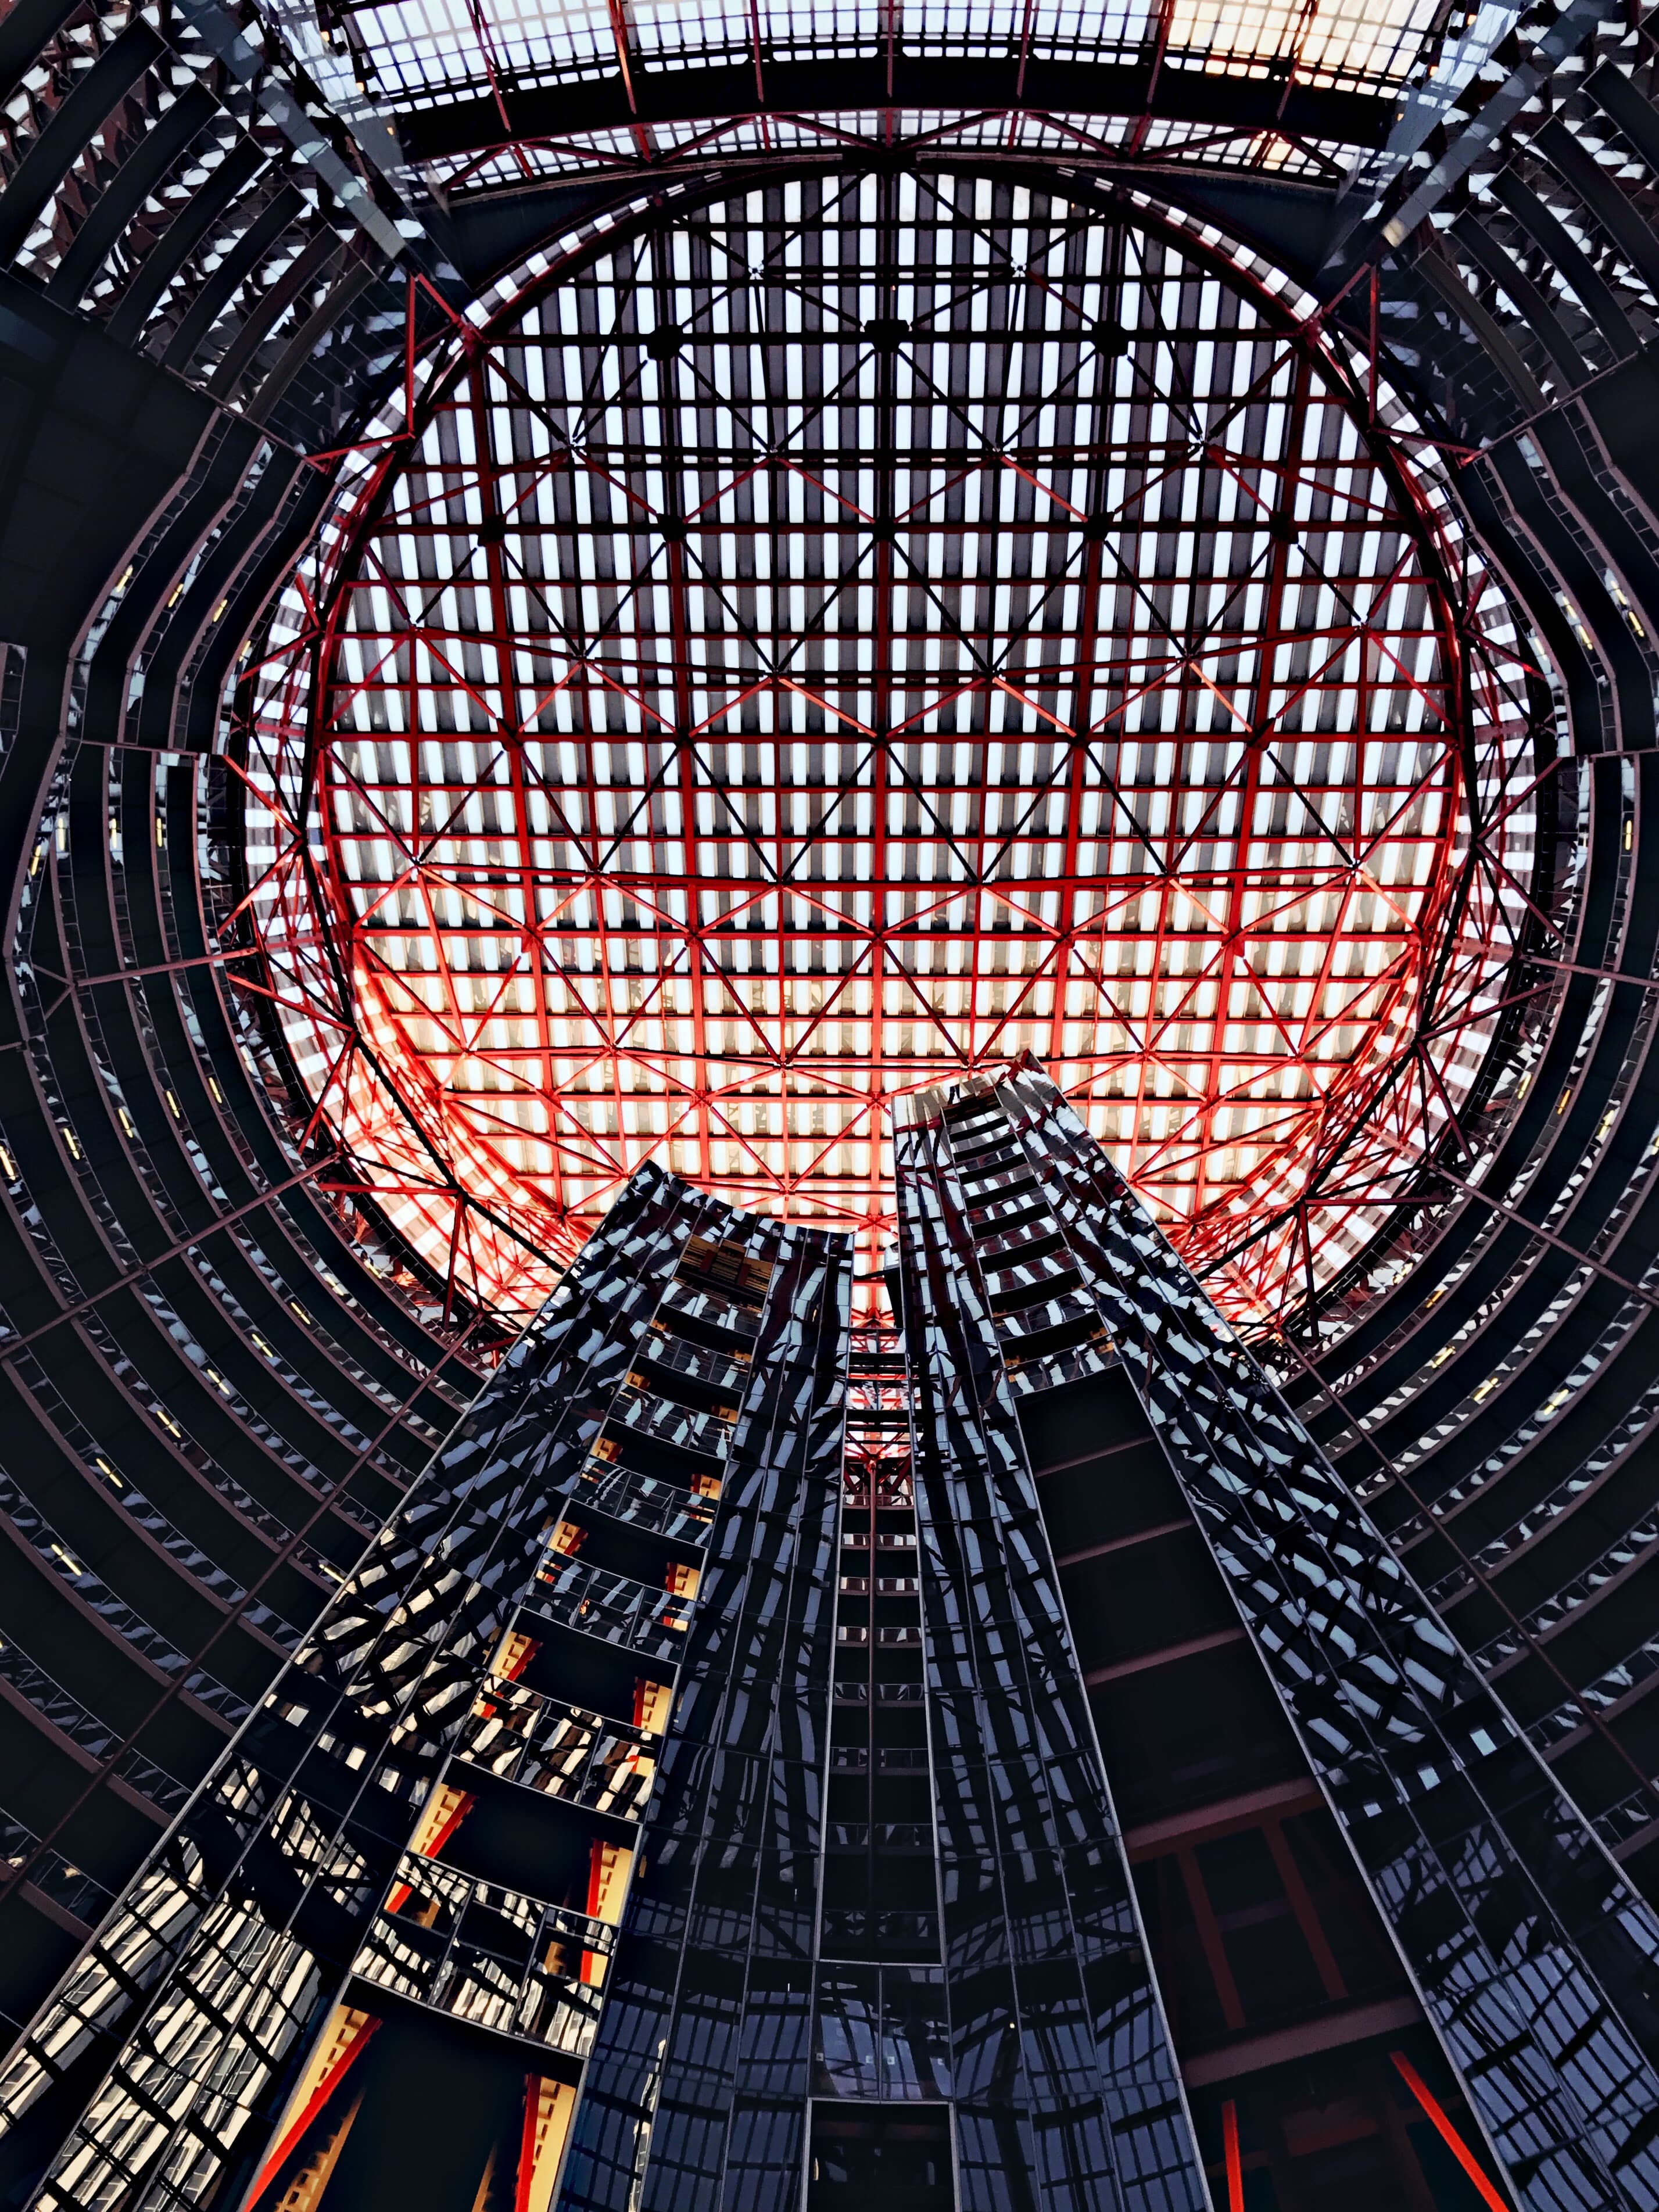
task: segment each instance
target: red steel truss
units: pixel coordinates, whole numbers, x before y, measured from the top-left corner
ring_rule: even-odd
[[[341,112],[394,110],[403,155],[447,197],[556,175],[635,168],[659,182],[675,166],[714,158],[839,158],[850,143],[914,143],[923,152],[1195,161],[1337,179],[1352,147],[1377,145],[1391,128],[1401,88],[1441,70],[1452,91],[1478,61],[1434,0],[1399,0],[1384,9],[1358,0],[1250,0],[1250,5],[1138,0],[1100,10],[1039,7],[1031,0],[907,0],[907,5],[801,7],[785,0],[679,0],[671,11],[615,0],[586,10],[532,0],[262,0],[261,17],[276,26]]]
[[[1237,1317],[1261,1325],[1334,1276],[1386,1226],[1460,1119],[1498,1032],[1505,969],[1532,901],[1534,738],[1524,665],[1501,599],[1461,538],[1433,458],[1375,380],[1271,281],[1146,210],[1091,210],[983,179],[893,175],[787,182],[700,210],[645,218],[555,283],[544,274],[435,368],[406,436],[373,449],[300,576],[244,694],[252,915],[301,1077],[359,1180],[439,1272],[487,1304],[523,1309],[647,1154],[749,1205],[880,1237],[887,1203],[889,1097],[1030,1049],[1046,1064]]]

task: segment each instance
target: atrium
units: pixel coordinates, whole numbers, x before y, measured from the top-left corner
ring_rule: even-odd
[[[763,1328],[833,1332],[783,1301],[792,1254],[843,1255],[841,1626],[875,1636],[846,1547],[922,1547],[924,1407],[985,1407],[1033,1498],[1058,1497],[1127,1310],[1067,1210],[1073,1144],[1109,1215],[1237,1355],[1568,1808],[1644,1928],[1659,1904],[1659,24],[1638,0],[12,0],[0,15],[0,2202],[341,2212],[358,2201],[343,2133],[208,2180],[43,2180],[126,2032],[110,2023],[27,2087],[77,1976],[360,1589],[363,1560],[429,1510],[439,1456],[514,1389],[513,1364],[670,1188],[685,1250],[750,1253]],[[1158,1822],[1293,1788],[1344,1821],[1341,1790],[1265,1658],[1261,1690],[1295,1759],[1170,1811],[1150,1790],[1156,1729],[1243,1711],[1245,1646],[1270,1645],[1240,1589],[1193,1635],[1240,1653],[1166,1681],[1137,1646],[1091,1660],[1092,1617],[1135,1602],[1041,1508],[1123,1863],[1201,1850]],[[1259,2036],[1224,1966],[1201,2031],[1175,1995],[1182,1944],[1215,1967],[1209,1907],[1175,1905],[1137,1872],[1155,2002],[1168,2009],[1194,2186],[1232,2212],[1368,2212],[1292,2105],[1231,2087],[1322,2051]],[[1433,2144],[1388,2190],[1417,2211],[1659,2203],[1629,2158],[1571,2182],[1501,2130],[1478,2066],[1412,2013],[1354,2127]],[[959,2083],[902,2142],[863,2106],[913,2094],[848,2087],[813,2212],[901,2170],[916,2207],[1128,2204],[1122,2176],[999,2194]],[[534,2074],[514,2168],[498,2112],[453,2212],[783,2203],[768,2183],[580,2185],[584,2121]],[[1040,1152],[1048,1212],[991,1221],[975,1198],[973,1103]],[[811,1952],[861,1971],[945,1972],[823,1875]],[[1228,1538],[1178,1465],[1194,1605]],[[1367,1914],[1414,2004],[1425,1978],[1367,1862]],[[1011,1348],[1029,1265],[1054,1293],[1037,1350]],[[1111,1413],[1138,1451],[1164,1435],[1155,1388]],[[939,1331],[978,1311],[988,1351],[945,1362]]]

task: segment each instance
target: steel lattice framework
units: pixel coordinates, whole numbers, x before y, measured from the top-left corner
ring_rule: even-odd
[[[1453,12],[1419,0],[1125,0],[1088,9],[1018,0],[258,0],[258,13],[342,112],[381,142],[390,118],[404,161],[450,197],[572,172],[654,173],[712,157],[833,158],[850,143],[931,149],[965,160],[1012,154],[1255,167],[1336,179],[1362,149],[1376,155],[1406,111],[1443,112],[1516,21],[1515,0]]]
[[[887,1203],[886,1097],[1028,1050],[1037,1054],[1237,1316],[1260,1322],[1332,1277],[1387,1225],[1476,1090],[1533,892],[1533,691],[1503,603],[1458,534],[1434,458],[1370,379],[1262,272],[1139,204],[1086,209],[981,177],[887,175],[799,180],[639,224],[524,289],[431,376],[407,437],[363,462],[246,688],[251,903],[303,1079],[381,1204],[436,1268],[507,1309],[526,1306],[646,1152],[744,1203],[878,1233]]]
[[[936,0],[878,12],[835,0],[827,6],[772,0],[763,6],[704,0],[692,5],[546,4],[546,0],[331,0],[320,12],[380,98],[402,105],[448,104],[483,91],[499,96],[538,83],[594,80],[602,72],[725,63],[816,58],[824,62],[902,38],[914,52],[967,56],[1018,54],[1073,64],[1139,59],[1154,42],[1170,71],[1295,71],[1308,82],[1391,88],[1407,76],[1446,21],[1431,0],[1339,0],[1314,10],[1291,0],[1133,0],[1096,9]]]

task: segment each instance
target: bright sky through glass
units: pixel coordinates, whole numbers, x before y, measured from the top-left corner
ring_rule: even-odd
[[[1329,362],[1272,305],[1173,236],[975,180],[885,179],[780,187],[648,229],[526,305],[456,377],[337,575],[312,583],[330,611],[319,638],[295,602],[291,646],[267,666],[254,770],[281,806],[250,819],[260,918],[307,1083],[427,1256],[510,1307],[535,1302],[548,1271],[526,1248],[567,1250],[647,1153],[752,1205],[878,1235],[888,1202],[887,1097],[1032,1050],[1200,1262],[1240,1316],[1259,1320],[1340,1268],[1376,1232],[1479,1074],[1532,862],[1525,689],[1495,593],[1443,569],[1444,503],[1366,435]],[[1472,675],[1467,730],[1452,688],[1460,653]]]
[[[605,4],[544,5],[540,0],[397,0],[351,10],[354,27],[372,58],[379,98],[399,108],[472,92],[492,79],[519,86],[617,69],[619,20],[625,22],[627,47],[646,68],[664,69],[746,56],[756,41],[771,58],[857,50],[887,34],[887,20],[862,0],[762,0],[757,14],[737,0],[632,0],[625,12]],[[1301,82],[1386,89],[1401,82],[1415,60],[1437,12],[1432,0],[1329,0],[1312,9],[1298,0],[1175,0],[1167,29],[1166,68],[1293,70]],[[1133,60],[1159,38],[1158,9],[1134,3],[1087,9],[1050,0],[909,0],[891,26],[908,52],[1008,53],[1022,47],[1047,59]]]

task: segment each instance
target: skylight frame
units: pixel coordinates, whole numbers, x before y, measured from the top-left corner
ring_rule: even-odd
[[[1184,1245],[1199,1264],[1219,1265],[1219,1292],[1239,1319],[1261,1323],[1314,1284],[1341,1271],[1384,1222],[1464,1099],[1470,1096],[1495,1033],[1502,969],[1508,947],[1521,933],[1530,866],[1532,820],[1523,784],[1530,760],[1524,674],[1505,632],[1506,611],[1489,583],[1468,568],[1467,552],[1449,527],[1443,494],[1427,495],[1392,442],[1356,410],[1354,390],[1340,367],[1271,295],[1239,280],[1188,239],[1173,246],[1157,223],[1141,217],[1139,236],[1157,241],[1157,252],[1179,252],[1189,265],[1188,289],[1212,304],[1204,311],[1213,323],[1221,301],[1248,301],[1284,374],[1316,376],[1332,396],[1321,410],[1338,428],[1338,445],[1388,488],[1398,524],[1415,547],[1419,588],[1427,597],[1437,595],[1435,615],[1417,642],[1471,670],[1474,689],[1468,693],[1472,744],[1445,743],[1443,766],[1454,780],[1440,790],[1436,820],[1417,840],[1420,855],[1432,850],[1433,864],[1416,871],[1433,878],[1427,890],[1419,886],[1403,904],[1419,915],[1422,956],[1375,1032],[1387,1045],[1370,1080],[1348,1090],[1340,1109],[1312,1116],[1320,1123],[1316,1141],[1304,1146],[1303,1161],[1328,1194],[1312,1228],[1297,1217],[1294,1188],[1275,1180],[1272,1119],[1249,1098],[1249,1084],[1233,1081],[1234,1113],[1258,1124],[1251,1171],[1261,1188],[1241,1200],[1242,1176],[1223,1176],[1221,1188],[1205,1194],[1193,1178],[1224,1147],[1207,1139],[1190,1145],[1180,1137],[1182,1115],[1159,1097],[1159,1075],[1140,1085],[1133,1103],[1139,1119],[1133,1134],[1119,1129],[1101,1096],[1103,1068],[1113,1056],[1083,1035],[1077,1005],[1080,988],[1093,994],[1097,1020],[1102,993],[1073,974],[1058,1001],[1041,975],[1020,975],[1018,963],[1000,980],[994,973],[999,945],[1024,956],[1034,944],[1050,944],[1056,927],[1086,934],[1091,918],[1077,907],[1049,917],[1044,906],[1061,894],[1082,899],[1081,887],[1033,876],[1024,895],[1030,920],[1018,934],[999,929],[997,911],[986,905],[970,921],[963,916],[957,945],[971,945],[975,971],[982,954],[992,963],[978,978],[986,988],[959,1064],[983,1064],[988,1060],[1031,1048],[1047,1060],[1062,1085],[1088,1109],[1123,1164],[1167,1216],[1178,1220],[1184,1187],[1198,1189],[1197,1218],[1180,1227]],[[347,696],[359,672],[350,666],[353,589],[337,569],[328,629],[274,665],[264,685],[256,771],[273,775],[272,790],[320,807],[307,833],[313,850],[311,881],[301,866],[302,841],[285,842],[275,815],[264,846],[264,875],[257,896],[264,936],[295,1010],[289,1018],[290,1040],[319,1100],[319,1111],[338,1123],[360,1159],[378,1159],[388,1210],[438,1265],[458,1270],[483,1296],[507,1305],[532,1302],[546,1284],[545,1264],[528,1256],[526,1249],[568,1249],[614,1180],[620,1180],[646,1150],[767,1210],[805,1211],[811,1217],[858,1227],[869,1237],[879,1236],[883,1219],[882,1192],[888,1176],[879,1125],[882,1093],[890,1087],[921,1087],[948,1072],[937,1050],[906,1052],[905,1039],[867,1034],[874,1012],[868,1008],[848,1011],[850,1028],[817,1056],[810,1080],[824,1086],[817,1102],[802,1094],[804,1125],[793,1136],[756,1125],[760,1112],[770,1116],[777,1098],[732,1100],[711,1119],[708,1108],[707,1070],[712,1048],[716,1056],[736,1042],[736,1031],[754,1028],[752,1006],[745,1017],[731,1014],[735,1036],[697,1041],[666,1035],[653,1043],[643,1028],[649,1013],[636,1006],[629,1048],[615,1063],[609,1094],[591,1103],[615,1111],[617,1143],[607,1147],[605,1131],[595,1132],[587,1154],[607,1157],[603,1173],[585,1185],[574,1180],[551,1208],[526,1189],[521,1164],[487,1138],[480,1148],[476,1121],[458,1151],[454,1139],[465,1116],[484,1112],[477,1103],[462,1110],[453,1094],[429,1085],[410,1118],[410,1095],[401,1076],[387,1084],[377,1072],[406,1062],[416,990],[408,980],[393,984],[382,973],[387,933],[377,918],[383,910],[349,888],[369,849],[363,839],[386,798],[350,789],[364,781],[350,757],[350,744],[323,750],[316,759],[325,772],[303,791],[295,786],[296,745],[301,748],[312,702],[307,690],[319,652],[336,670],[337,690],[330,721],[351,720],[357,706]],[[1413,999],[1429,969],[1429,957],[1445,951],[1436,933],[1456,902],[1474,897],[1486,952],[1455,950],[1437,988],[1449,1024],[1416,1077],[1403,1082]],[[569,1065],[580,1056],[556,1024],[569,1017],[548,993],[523,1018],[550,1072],[540,1089],[555,1115],[562,1115],[567,1165],[570,1145],[581,1151],[568,1105],[574,1096]],[[1022,726],[1008,734],[1033,754],[1054,742],[1053,709],[1074,638],[1053,639],[1047,665],[1014,670],[1028,702],[1018,708]],[[628,915],[617,901],[625,891],[652,900],[667,926],[695,932],[696,917],[672,884],[673,867],[659,854],[634,870],[637,884],[612,881],[609,917],[599,910],[590,926],[595,939],[615,933]],[[874,199],[884,189],[875,179],[826,189],[862,194],[855,230],[862,249],[870,238],[885,231],[896,236],[918,207],[948,189],[939,181],[893,180],[890,190],[913,196],[884,219]],[[985,179],[963,184],[968,195],[951,218],[981,254],[986,234],[1010,218],[994,210],[1031,209],[1036,203]],[[924,348],[916,337],[870,341],[861,334],[851,347],[854,380],[879,383],[883,362],[912,359]],[[455,857],[434,850],[422,860],[423,896],[436,885],[458,916],[463,911]],[[800,922],[799,945],[816,951],[827,981],[837,975],[844,933]],[[703,1067],[701,1122],[691,1139],[670,1139],[674,1101],[700,1089],[686,1064]],[[838,1159],[814,1139],[835,1134],[828,1127],[842,1099],[853,1097],[860,1123]],[[459,436],[465,414],[453,401],[441,402],[425,434],[427,452]],[[1147,338],[1132,349],[1123,374],[1143,386],[1156,369],[1158,344],[1152,323]],[[915,996],[915,981],[893,979],[884,1016],[897,1031]],[[1215,1072],[1224,1060],[1243,1064],[1245,1055],[1213,1043],[1188,1055],[1211,1068],[1208,1092],[1218,1096]],[[1064,328],[1099,321],[1099,296],[1079,290],[1075,309],[1061,309]],[[511,351],[500,322],[490,348],[475,355],[468,375],[489,374],[495,350]],[[762,976],[781,922],[775,919],[747,951]],[[592,454],[571,478],[607,486],[626,472],[592,465]],[[1498,845],[1476,852],[1480,839],[1470,833],[1473,817],[1491,817],[1498,823]],[[686,558],[684,540],[659,538],[652,556],[661,566]],[[1176,349],[1194,350],[1216,343],[1214,327],[1177,334]],[[1145,988],[1124,984],[1130,1022],[1146,1019]],[[636,345],[632,369],[640,393],[647,395],[653,370]],[[501,1042],[490,1048],[491,1080],[501,1080],[511,1063],[510,1051]],[[545,293],[554,314],[584,295],[576,287]],[[950,988],[935,988],[940,1011],[933,1030],[961,1018],[952,1012]],[[354,963],[348,1012],[341,1000],[336,961]],[[359,605],[376,594],[383,611],[391,605],[384,584],[356,586]],[[1068,218],[1097,239],[1109,227],[1073,210]],[[958,347],[957,380],[972,381],[971,348]],[[636,732],[617,733],[623,743],[644,745],[647,718],[641,709]],[[619,977],[619,997],[641,990],[646,971]],[[353,830],[347,799],[372,810],[361,831]],[[601,566],[599,532],[583,532],[587,558]],[[1023,1011],[1033,1019],[1010,1017],[1008,993],[1026,993]],[[872,1060],[885,1064],[887,1079],[865,1080],[860,1072]],[[605,682],[631,684],[638,671],[610,666]],[[882,319],[865,313],[872,300],[842,318],[848,325]],[[465,1201],[458,1205],[453,1182],[464,1154]],[[1170,1032],[1180,1028],[1178,994],[1162,1025]],[[733,542],[730,532],[710,534],[707,550],[718,550]],[[654,1073],[649,1067],[643,1093],[628,1086],[655,1054]],[[606,788],[612,763],[599,763],[601,773],[587,796]],[[352,558],[361,562],[373,530],[360,531]],[[1173,959],[1170,911],[1163,915],[1164,951]],[[1004,1000],[1000,1025],[989,1001],[999,979]],[[807,188],[792,184],[774,196],[779,207]],[[788,788],[767,787],[773,804],[800,798]],[[1304,489],[1318,490],[1320,469],[1301,471]],[[786,1018],[775,1003],[761,1014],[761,1027]],[[903,286],[887,281],[890,304],[904,305]],[[456,476],[446,489],[465,501],[470,487]],[[609,1007],[598,1020],[596,1033],[627,1009]],[[1305,793],[1312,789],[1309,765],[1294,768]],[[689,1006],[677,1018],[694,1030],[699,1011]],[[485,549],[483,564],[500,563],[501,548]],[[775,1064],[784,1055],[781,1027],[771,1052]],[[816,1103],[827,1126],[815,1133],[811,1125]],[[706,1004],[700,1008],[705,1030],[711,1018],[722,1018]],[[1299,556],[1291,547],[1282,549],[1288,573]],[[740,896],[744,876],[731,877],[732,896]],[[1264,1239],[1257,1233],[1267,1218],[1277,1224]],[[464,1023],[467,1015],[452,1003],[449,1018]],[[388,873],[385,852],[370,867]],[[1391,866],[1398,866],[1404,842],[1395,842]],[[1001,482],[1010,474],[1005,458],[995,472]],[[327,865],[319,873],[313,866],[319,848]],[[1080,533],[1070,532],[1071,552],[1079,550]],[[791,1018],[801,1023],[813,1018],[807,1008]],[[682,375],[681,356],[675,354],[672,373]],[[946,794],[953,805],[962,796],[954,785]],[[1173,1048],[1159,1056],[1164,1076]],[[1045,866],[1054,862],[1054,844],[1044,850]],[[636,241],[622,249],[624,255],[642,251]],[[798,489],[799,470],[784,471]],[[848,903],[864,896],[854,883]],[[880,548],[865,544],[878,565]],[[410,836],[415,817],[398,834]],[[586,296],[597,302],[597,279]],[[405,477],[414,497],[425,495]],[[705,304],[718,319],[712,294]]]

